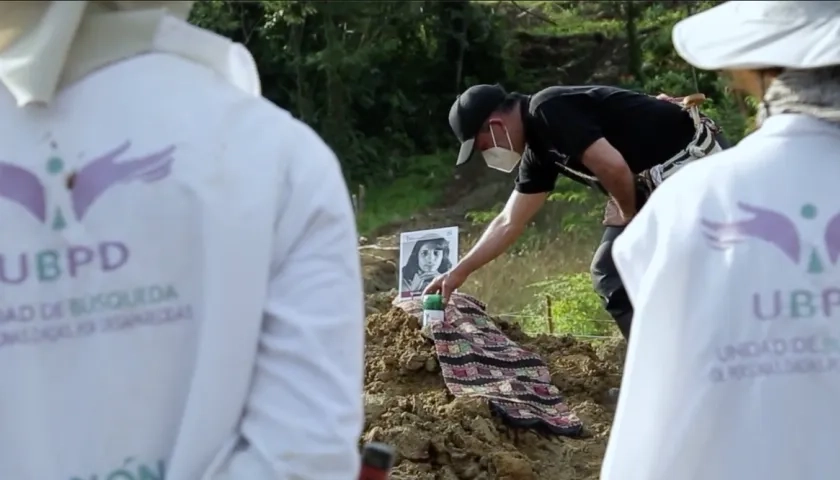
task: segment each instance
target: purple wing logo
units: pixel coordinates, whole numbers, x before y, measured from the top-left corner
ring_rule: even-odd
[[[46,194],[45,187],[36,175],[21,167],[0,161],[0,197],[19,205],[31,214],[42,223],[46,221]]]
[[[70,198],[76,219],[82,220],[93,204],[106,192],[116,185],[137,181],[148,183],[159,181],[169,176],[172,170],[174,146],[170,146],[153,153],[136,158],[120,159],[132,144],[127,141],[120,146],[88,163],[72,176],[73,181],[70,190]],[[47,201],[46,188],[37,175],[23,167],[0,161],[0,197],[22,207],[41,223],[47,223]],[[52,174],[62,173],[63,161],[59,158],[55,157],[48,161],[47,170]],[[63,228],[64,222],[60,209],[57,209],[53,225],[56,229]]]
[[[829,219],[826,228],[824,235],[824,240],[828,257],[831,263],[832,264],[836,264],[838,259],[840,256],[840,212]]]
[[[81,220],[95,201],[114,185],[126,183],[133,181],[154,182],[167,177],[171,173],[171,169],[174,159],[171,155],[176,147],[170,146],[154,153],[141,157],[117,162],[117,159],[129,149],[131,143],[127,141],[122,145],[85,165],[75,176],[75,183],[71,195],[73,209],[77,219]]]
[[[802,245],[796,225],[790,218],[781,213],[747,204],[739,201],[737,205],[740,210],[753,215],[749,219],[733,222],[715,222],[703,219],[702,224],[705,229],[704,234],[713,248],[722,249],[728,248],[749,238],[758,239],[776,246],[781,252],[795,264],[799,264],[802,258]],[[838,225],[837,236],[840,241],[840,225]]]

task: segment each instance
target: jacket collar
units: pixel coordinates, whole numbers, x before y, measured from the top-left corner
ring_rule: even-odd
[[[818,119],[809,115],[790,113],[769,116],[759,128],[741,142],[751,142],[757,139],[772,137],[809,136],[829,136],[840,138],[840,127],[835,124]]]
[[[248,93],[259,94],[259,83],[253,59],[242,47],[236,48],[229,39],[185,23],[193,2],[189,1],[102,1],[0,2],[0,81],[14,96],[19,107],[32,103],[49,103],[59,89],[107,65],[147,52],[163,52],[173,54],[206,65]]]

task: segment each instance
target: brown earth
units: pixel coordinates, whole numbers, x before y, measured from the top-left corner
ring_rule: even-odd
[[[366,426],[362,442],[381,441],[395,446],[399,458],[391,477],[395,479],[439,480],[593,480],[598,478],[614,409],[606,391],[619,385],[621,364],[624,354],[624,343],[615,342],[597,346],[570,337],[526,336],[514,325],[498,320],[498,324],[515,342],[540,354],[552,372],[552,381],[566,397],[569,406],[585,423],[585,433],[582,438],[548,437],[530,431],[509,429],[492,416],[485,401],[472,398],[455,398],[446,389],[430,342],[420,335],[418,320],[390,306],[394,291],[368,295],[365,401]]]
[[[510,191],[510,179],[490,173],[455,178],[439,207],[380,228],[368,238],[359,240],[367,296],[365,406],[366,426],[361,442],[382,441],[395,447],[399,456],[391,477],[397,480],[597,480],[615,409],[607,390],[619,386],[625,347],[621,339],[598,345],[569,337],[527,336],[515,325],[496,318],[497,323],[513,341],[541,355],[552,373],[552,381],[564,395],[568,405],[583,421],[586,430],[581,438],[549,437],[531,431],[510,429],[492,416],[485,401],[473,398],[456,398],[449,393],[443,381],[431,342],[422,336],[416,319],[390,306],[396,292],[399,260],[398,241],[400,231],[408,231],[442,225],[459,225],[464,249],[481,230],[465,218],[466,211],[487,209],[505,200]]]

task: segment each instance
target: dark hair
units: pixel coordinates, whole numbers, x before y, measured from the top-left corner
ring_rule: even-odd
[[[520,105],[522,101],[527,96],[514,92],[512,93],[508,93],[502,103],[493,111],[496,112],[509,113]],[[489,124],[486,120],[482,125],[479,131],[481,132],[485,132],[489,131]]]
[[[449,243],[445,238],[438,237],[436,238],[422,239],[417,241],[414,245],[411,253],[406,263],[402,268],[402,273],[403,279],[410,280],[420,271],[419,262],[419,253],[422,247],[428,245],[435,249],[439,249],[443,250],[443,258],[437,272],[443,274],[450,270],[452,265],[449,259],[450,253],[450,248]]]
[[[499,106],[497,110],[505,113],[509,112],[516,107],[520,105],[523,97],[522,95],[514,92],[514,93],[508,93],[505,99]]]

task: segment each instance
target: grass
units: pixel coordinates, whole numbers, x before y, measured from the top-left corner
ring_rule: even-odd
[[[357,215],[357,227],[361,235],[367,235],[384,225],[406,218],[435,204],[440,198],[444,187],[451,178],[453,165],[451,154],[434,154],[407,158],[406,162],[409,166],[405,174],[387,183],[366,186],[363,211]]]
[[[561,182],[553,200],[547,203],[525,234],[508,252],[473,274],[463,287],[464,291],[472,294],[486,302],[493,315],[508,314],[529,333],[549,333],[602,336],[615,334],[616,330],[592,289],[589,273],[589,263],[600,236],[599,220],[603,199],[587,192],[573,182]],[[477,226],[483,226],[499,212],[500,205],[491,210],[470,212],[467,217]],[[462,235],[463,253],[474,244],[483,229],[478,227],[475,232],[467,232]]]
[[[589,276],[589,263],[600,236],[600,214],[604,199],[571,181],[561,180],[556,191],[525,233],[509,251],[472,275],[461,289],[487,302],[492,315],[507,314],[530,334],[547,333],[602,336],[616,334],[615,330],[592,288]],[[385,225],[397,223],[436,204],[451,176],[450,156],[429,155],[410,159],[413,166],[410,172],[386,185],[368,188],[364,211],[357,218],[360,234],[367,235]],[[477,240],[486,225],[503,207],[501,202],[493,208],[471,211],[465,215],[473,226],[461,229],[460,244],[462,257]],[[550,317],[546,300],[550,299]]]

